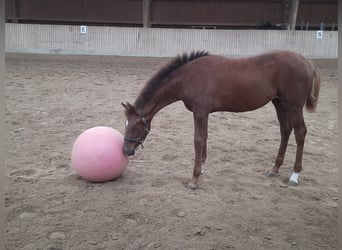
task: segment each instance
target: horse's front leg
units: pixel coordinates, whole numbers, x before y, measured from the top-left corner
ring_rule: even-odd
[[[202,172],[202,162],[205,161],[206,157],[206,144],[207,134],[208,118],[208,114],[202,114],[200,115],[194,112],[194,117],[195,131],[194,136],[195,158],[195,164],[193,172],[193,176],[192,178],[187,185],[187,189],[188,188],[193,190],[197,188],[197,182],[199,177]]]

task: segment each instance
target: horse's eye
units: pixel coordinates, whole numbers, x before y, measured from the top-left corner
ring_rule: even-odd
[[[128,125],[128,120],[125,120],[125,127],[129,126]]]

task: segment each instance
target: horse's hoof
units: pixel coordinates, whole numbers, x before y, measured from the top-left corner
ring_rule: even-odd
[[[192,190],[196,190],[197,188],[197,184],[189,183],[185,185],[186,188]]]
[[[296,187],[298,185],[299,181],[299,173],[293,172],[289,179],[288,184],[289,186]]]
[[[273,173],[275,172],[269,170],[264,174],[268,177],[272,177],[280,175],[277,173]]]
[[[294,187],[298,186],[298,182],[292,181],[294,180],[289,180],[288,182],[288,186],[290,186]]]

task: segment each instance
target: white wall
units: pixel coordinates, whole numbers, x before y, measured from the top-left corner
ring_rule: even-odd
[[[80,34],[80,26],[60,25],[20,24],[6,23],[6,52],[42,53],[71,54],[110,55],[143,56],[169,57],[184,52],[196,50],[206,50],[211,53],[229,56],[242,56],[251,55],[274,49],[286,49],[296,51],[310,58],[337,58],[338,36],[337,31],[325,31],[322,39],[317,39],[315,31],[290,31],[268,30],[209,30],[187,29],[134,28],[118,27],[106,27],[88,26],[86,34]]]

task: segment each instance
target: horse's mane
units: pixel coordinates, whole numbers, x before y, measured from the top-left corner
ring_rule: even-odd
[[[185,64],[196,59],[201,57],[206,56],[210,53],[209,52],[203,51],[194,51],[189,54],[185,53],[174,58],[167,64],[163,67],[158,70],[152,77],[151,79],[147,81],[145,86],[140,93],[134,105],[136,108],[139,107],[143,107],[146,101],[150,99],[154,93],[163,83],[163,79],[164,79],[173,72],[181,67]]]

